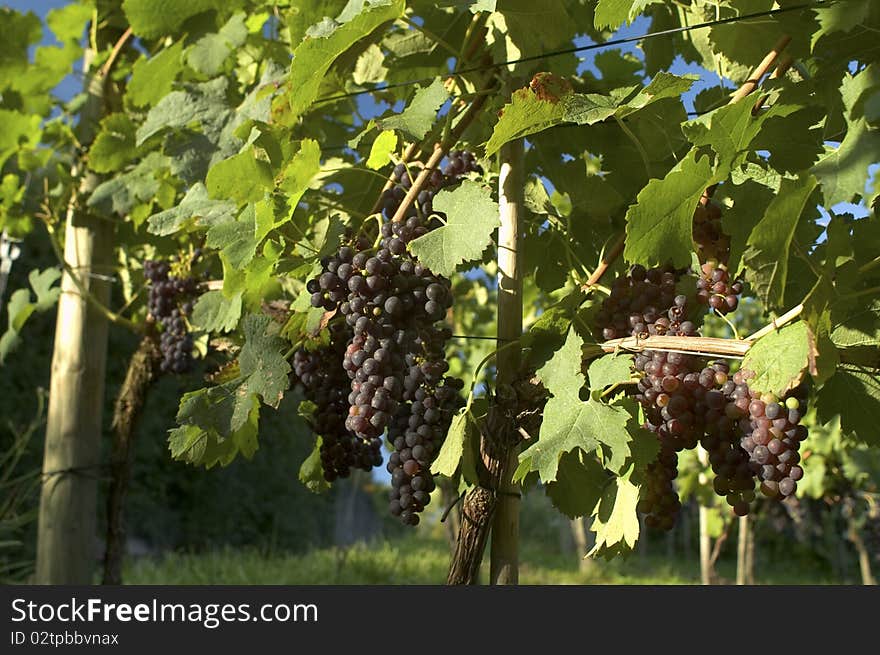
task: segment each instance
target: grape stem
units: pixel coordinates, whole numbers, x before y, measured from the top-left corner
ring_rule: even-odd
[[[439,164],[448,151],[459,139],[463,133],[475,118],[488,97],[481,94],[474,98],[458,122],[450,131],[447,137],[434,146],[434,150],[424,167],[413,183],[407,194],[401,202],[391,221],[398,222],[404,219],[406,213],[419,194],[434,170],[439,168]]]
[[[801,314],[805,306],[801,303],[790,310],[778,318],[771,321],[770,323],[746,338],[747,342],[755,341],[790,322]]]
[[[591,287],[595,287],[599,281],[604,275],[608,269],[621,254],[623,252],[625,243],[625,233],[622,233],[615,241],[607,255],[605,253],[601,258],[600,263],[581,288],[584,291],[589,291]]]

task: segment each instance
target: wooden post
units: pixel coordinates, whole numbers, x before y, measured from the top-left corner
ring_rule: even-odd
[[[87,290],[94,299],[107,306],[111,290],[105,275],[111,272],[113,249],[113,223],[90,214],[85,207],[85,200],[100,181],[93,173],[86,173],[71,200],[66,215],[64,258],[69,268],[63,277],[57,315],[45,444],[36,554],[36,583],[41,584],[91,584],[96,563],[97,478],[99,474],[108,320],[88,302],[79,290],[79,286]],[[83,69],[88,73],[86,86],[87,98],[77,128],[79,141],[84,144],[91,143],[99,121],[105,111],[105,78],[90,65],[96,54],[90,47],[85,53]]]
[[[737,561],[736,578],[736,585],[742,585],[751,584],[749,573],[749,546],[751,527],[749,515],[739,517],[738,526]]]
[[[501,222],[498,238],[498,290],[497,335],[501,344],[518,339],[522,333],[522,290],[521,269],[522,243],[519,223],[523,213],[523,177],[522,172],[524,149],[522,139],[504,145],[501,151],[501,166],[499,178],[499,197]],[[511,479],[518,462],[518,448],[507,448],[506,461],[501,462],[497,505],[492,524],[490,578],[491,584],[518,584],[518,563],[520,488]],[[520,363],[520,349],[516,345],[498,353],[496,387],[513,384],[518,374]]]
[[[699,547],[701,580],[701,584],[705,585],[709,585],[713,583],[711,556],[712,547],[711,538],[708,532],[708,509],[699,503]],[[697,449],[699,460],[704,467],[708,466],[708,453],[699,445]],[[705,473],[701,472],[699,475],[700,484],[705,484],[708,479]]]

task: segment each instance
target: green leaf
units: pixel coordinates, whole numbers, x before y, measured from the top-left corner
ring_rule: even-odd
[[[225,439],[246,424],[251,410],[256,403],[256,398],[239,379],[229,383],[185,393],[181,398],[177,416],[178,423],[182,425],[196,425],[203,430],[212,432]]]
[[[812,347],[810,353],[808,369],[816,384],[823,384],[837,369],[840,357],[837,348],[831,338],[831,302],[833,294],[833,288],[830,281],[825,278],[820,278],[803,302],[802,318],[807,325],[810,334]]]
[[[542,481],[549,482],[556,479],[559,461],[562,454],[579,448],[586,453],[593,451],[601,444],[608,446],[615,455],[619,453],[624,457],[629,455],[628,441],[629,437],[626,428],[628,413],[622,408],[609,406],[593,399],[586,402],[580,400],[579,391],[584,381],[580,371],[582,339],[575,331],[571,329],[564,345],[538,373],[544,385],[554,396],[548,400],[544,410],[544,416],[538,441],[520,454],[520,461],[530,460],[531,470],[539,471]]]
[[[630,206],[626,216],[626,241],[624,256],[628,262],[651,266],[669,261],[676,266],[687,266],[691,263],[693,213],[704,190],[718,180],[708,157],[698,157],[696,150],[692,150],[662,179],[652,179],[637,196],[636,203]]]
[[[547,308],[535,321],[529,328],[523,338],[523,347],[529,349],[529,361],[535,367],[540,369],[565,342],[569,328],[578,308],[584,300],[584,294],[579,290],[573,290],[557,303]]]
[[[556,508],[570,518],[590,515],[596,506],[608,481],[608,474],[595,458],[576,452],[564,454],[560,460],[558,480],[546,485],[546,493]]]
[[[38,115],[28,115],[15,111],[0,108],[0,124],[4,125],[0,133],[0,165],[1,167],[7,158],[25,144],[35,145],[39,143],[42,133],[40,125],[42,118]]]
[[[212,166],[208,173],[205,183],[209,196],[213,198],[229,198],[241,204],[262,199],[264,193],[275,185],[270,163],[256,157],[253,148],[249,148],[244,151]]]
[[[242,375],[248,378],[248,390],[261,396],[264,403],[277,408],[289,384],[288,375],[291,369],[281,352],[285,343],[277,334],[269,332],[270,320],[269,316],[249,315],[242,322],[242,328],[245,338],[245,343],[239,356],[239,364]]]
[[[871,371],[848,369],[840,369],[821,388],[818,395],[817,407],[820,420],[827,422],[833,419],[836,415],[840,416],[841,425],[845,431],[855,433],[861,441],[874,446],[880,446],[880,433],[877,429],[877,418],[880,414],[880,378]]]
[[[187,19],[200,13],[212,10],[228,10],[242,5],[238,0],[188,0],[184,3],[177,0],[123,0],[122,8],[130,25],[137,36],[145,38],[152,38],[179,32]]]
[[[371,84],[376,84],[385,80],[388,70],[384,65],[385,56],[381,48],[376,44],[370,44],[364,52],[359,56],[352,75],[353,82],[358,85]]]
[[[227,332],[235,329],[241,316],[242,308],[242,292],[237,293],[231,298],[226,298],[221,290],[211,290],[200,296],[193,310],[192,321],[195,326],[209,332]]]
[[[414,140],[422,140],[432,127],[436,119],[438,110],[449,98],[449,93],[439,77],[427,87],[417,90],[411,102],[401,114],[378,120],[377,124],[384,130],[398,130]]]
[[[499,223],[499,206],[491,197],[490,189],[470,180],[465,180],[459,187],[451,191],[446,189],[440,191],[433,200],[434,211],[446,213],[446,224],[416,239],[409,244],[410,251],[427,267],[437,274],[450,276],[459,264],[480,258],[484,250],[491,242],[492,233]]]
[[[287,194],[287,207],[295,208],[320,170],[321,149],[317,141],[310,139],[305,139],[300,142],[300,147],[284,170],[279,188]],[[293,212],[287,212],[282,219],[274,222],[271,229],[275,229],[287,223],[291,219]],[[256,235],[262,239],[263,229]]]
[[[723,187],[729,198],[733,200],[733,207],[724,210],[721,219],[724,233],[730,236],[730,253],[728,259],[728,268],[733,273],[739,272],[742,257],[749,237],[775,196],[778,189],[774,190],[752,179],[744,179],[741,184],[734,183]]]
[[[166,95],[149,111],[145,120],[136,133],[138,147],[152,136],[166,129],[176,129],[196,125],[207,135],[216,135],[227,121],[230,112],[226,95],[228,83],[225,78],[220,77],[213,80],[192,86],[180,91],[174,91]]]
[[[710,146],[718,156],[716,166],[724,170],[729,170],[741,165],[752,148],[752,143],[759,134],[764,123],[770,119],[787,116],[801,108],[797,105],[778,102],[757,116],[753,115],[754,98],[746,97],[735,103],[726,105],[683,124],[682,130],[687,138],[696,146]]]
[[[205,185],[199,182],[190,187],[185,196],[177,206],[153,215],[148,218],[148,231],[158,236],[167,236],[195,223],[206,225],[227,222],[235,218],[237,207],[234,202],[210,199]]]
[[[880,130],[870,128],[863,117],[850,123],[845,137],[838,147],[832,149],[819,159],[812,171],[821,183],[826,206],[830,206],[842,202],[850,201],[855,197],[865,195],[865,186],[868,179],[868,167],[877,163],[880,150]]]
[[[849,32],[861,24],[868,18],[870,7],[870,0],[857,0],[842,4],[833,4],[824,8],[817,7],[811,10],[816,14],[820,28],[811,35],[811,49],[815,50],[816,43],[825,35],[837,32]]]
[[[469,409],[464,409],[453,417],[445,440],[437,457],[431,467],[431,472],[436,475],[443,475],[447,477],[454,476],[462,459],[463,454],[470,441],[480,435]]]
[[[626,477],[619,477],[607,486],[599,502],[592,514],[594,518],[590,529],[596,534],[595,545],[588,555],[593,556],[601,554],[610,555],[631,550],[635,545],[639,536],[639,522],[636,508],[639,498],[639,488]]]
[[[205,245],[210,248],[215,248],[221,250],[229,265],[237,270],[241,270],[249,264],[254,257],[258,244],[255,234],[255,225],[253,204],[250,204],[242,213],[238,220],[224,222],[213,225],[207,232]]]
[[[96,187],[87,201],[87,205],[98,209],[107,215],[113,212],[123,216],[127,214],[138,204],[151,202],[160,188],[159,175],[168,168],[169,162],[168,158],[157,152],[151,152],[130,171],[110,178]]]
[[[372,145],[369,157],[366,163],[367,167],[373,170],[377,170],[385,166],[391,161],[391,157],[397,147],[398,139],[396,134],[393,131],[387,130],[381,133],[375,140]]]
[[[310,31],[309,36],[298,45],[294,51],[288,82],[287,104],[279,118],[284,124],[293,124],[300,116],[316,99],[322,82],[327,72],[336,60],[341,55],[357,42],[366,37],[384,23],[398,18],[403,15],[405,8],[405,0],[377,0],[368,7],[364,7],[362,12],[341,24],[335,21],[326,21]]]
[[[195,70],[207,76],[212,77],[222,72],[224,63],[232,51],[244,44],[248,34],[244,13],[237,13],[216,33],[209,33],[202,37],[187,50],[187,63]]]
[[[566,116],[568,109],[565,103],[559,101],[561,96],[571,95],[571,85],[558,87],[559,95],[549,91],[539,96],[528,87],[514,91],[510,98],[510,102],[501,109],[501,116],[492,131],[492,135],[485,147],[487,157],[497,152],[506,143],[569,121]],[[594,122],[602,120],[604,110],[614,114],[613,109],[606,108],[593,114],[588,114],[588,100],[584,98],[574,104],[572,116],[582,116],[585,121],[590,120]]]
[[[89,167],[97,173],[106,173],[121,169],[137,155],[137,148],[135,141],[135,125],[127,115],[122,113],[113,113],[101,120],[100,129],[89,151]]]
[[[749,387],[754,390],[773,393],[780,397],[787,391],[798,385],[808,365],[811,350],[815,347],[805,321],[797,321],[761,338],[748,350],[741,367],[755,372],[755,377],[749,380]]]
[[[46,23],[55,35],[58,41],[63,44],[69,42],[79,43],[83,36],[86,24],[92,15],[92,8],[86,3],[73,2],[64,6],[50,10],[46,15]]]
[[[615,30],[625,22],[630,23],[650,4],[661,2],[661,0],[598,0],[594,15],[594,25],[597,30]]]
[[[162,50],[153,57],[138,59],[133,66],[131,78],[126,86],[126,99],[132,104],[139,107],[155,105],[172,90],[174,82],[178,74],[184,67],[182,62],[183,42],[179,41]]]
[[[632,355],[610,353],[592,361],[588,370],[588,376],[591,391],[600,391],[606,387],[619,383],[629,381],[633,364]]]
[[[560,395],[567,391],[577,391],[585,384],[581,371],[581,362],[583,341],[575,330],[568,329],[563,334],[564,340],[562,346],[558,348],[549,361],[536,371],[544,386],[551,394]]]
[[[640,110],[657,101],[669,98],[677,98],[689,90],[694,83],[700,78],[696,75],[688,74],[680,77],[664,71],[659,71],[652,79],[650,83],[624,104],[616,110],[615,117],[621,119]]]
[[[773,308],[782,306],[787,281],[789,252],[796,227],[801,216],[807,208],[812,206],[809,200],[817,184],[816,178],[810,175],[800,177],[796,180],[784,179],[779,192],[770,203],[763,217],[752,231],[747,243],[747,249],[743,256],[743,264],[747,273],[747,278],[757,295],[766,306]]]
[[[330,489],[330,485],[326,481],[320,455],[320,448],[322,444],[322,438],[317,436],[314,446],[311,452],[300,467],[298,477],[301,483],[314,493],[322,493]]]
[[[841,348],[865,346],[880,346],[880,300],[873,300],[858,308],[849,311],[843,320],[835,324],[831,333],[831,338],[835,345]]]

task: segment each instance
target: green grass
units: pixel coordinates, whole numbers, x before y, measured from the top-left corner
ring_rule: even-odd
[[[225,549],[202,553],[170,553],[158,558],[142,558],[128,562],[124,578],[127,584],[230,585],[375,585],[443,584],[451,555],[446,541],[418,536],[408,536],[392,541],[381,541],[344,548],[315,549],[304,554],[263,554],[249,549]],[[525,584],[567,585],[572,584],[652,585],[699,584],[699,565],[696,559],[681,558],[667,559],[659,554],[643,557],[637,554],[625,559],[611,561],[597,560],[581,571],[577,558],[547,553],[539,545],[525,544],[521,554],[520,583]],[[756,571],[759,584],[836,584],[827,573],[801,568],[791,562],[783,564],[766,562],[766,570]],[[725,581],[735,578],[735,562],[721,561],[718,567],[719,574]],[[487,580],[487,569],[484,561],[482,579]]]

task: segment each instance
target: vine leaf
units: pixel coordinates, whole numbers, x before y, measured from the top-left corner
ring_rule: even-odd
[[[629,436],[625,427],[629,416],[625,409],[606,405],[592,398],[585,402],[580,399],[579,392],[584,380],[580,370],[582,339],[574,330],[570,330],[564,346],[537,372],[544,385],[553,395],[548,401],[544,410],[544,416],[538,441],[520,454],[520,462],[538,472],[544,482],[556,481],[560,456],[577,448],[586,453],[596,450],[601,445],[609,447],[614,457],[624,458],[629,455]]]
[[[211,290],[201,295],[195,305],[192,316],[192,323],[197,327],[207,332],[227,332],[235,329],[241,316],[242,308],[242,292],[235,293],[231,298],[227,298],[221,290]]]
[[[629,381],[633,360],[632,355],[610,353],[591,361],[588,371],[588,376],[591,392],[601,390],[612,385]]]
[[[197,222],[203,225],[209,225],[234,219],[236,210],[236,204],[226,200],[216,200],[209,198],[207,188],[200,182],[192,185],[178,205],[170,209],[154,214],[148,218],[148,232],[160,236],[167,236]]]
[[[122,7],[126,17],[134,32],[139,37],[152,38],[177,32],[181,30],[184,22],[191,17],[203,12],[211,10],[223,11],[240,7],[243,3],[239,0],[189,0],[183,3],[176,0],[124,0]]]
[[[747,353],[742,364],[743,369],[754,371],[756,376],[749,380],[749,388],[762,392],[771,392],[779,396],[798,385],[808,365],[812,350],[815,348],[814,340],[805,321],[798,321],[769,334],[757,340]]]
[[[809,205],[809,200],[817,184],[816,178],[811,175],[806,175],[794,180],[783,179],[779,191],[768,206],[763,217],[753,229],[747,242],[747,249],[743,255],[741,268],[745,268],[748,280],[761,300],[770,308],[780,307],[783,303],[787,279],[790,247],[799,219]]]
[[[448,276],[452,274],[458,265],[464,262],[480,258],[484,250],[491,242],[492,233],[499,223],[499,206],[491,197],[490,189],[472,181],[466,180],[455,190],[441,190],[432,201],[435,211],[446,214],[446,224],[410,242],[410,249],[420,262],[437,274]]]
[[[276,118],[285,125],[292,125],[315,100],[326,74],[337,58],[357,42],[366,37],[382,24],[401,17],[405,9],[405,0],[375,0],[368,5],[361,5],[362,11],[356,15],[342,14],[335,20],[327,19],[310,29],[307,37],[295,48],[287,84],[288,92],[283,103],[275,106]]]
[[[466,448],[470,447],[469,441],[479,434],[477,427],[469,410],[464,409],[454,416],[446,438],[436,459],[431,467],[431,473],[451,477],[455,474]]]
[[[387,130],[380,133],[373,143],[371,149],[369,157],[366,163],[367,167],[373,170],[377,170],[385,166],[391,161],[391,157],[397,148],[398,140],[397,135],[391,130]]]
[[[103,173],[119,170],[135,157],[137,153],[137,148],[135,144],[135,134],[136,128],[130,117],[122,113],[113,113],[101,120],[100,129],[89,151],[89,167],[96,172]]]
[[[534,77],[529,87],[514,91],[510,103],[505,106],[489,140],[485,146],[487,156],[492,154],[509,141],[540,132],[557,125],[568,123],[591,125],[612,117],[620,119],[635,113],[657,101],[669,98],[676,98],[689,89],[697,78],[691,75],[679,76],[659,71],[650,84],[639,90],[638,86],[627,86],[613,89],[607,94],[588,93],[584,94],[574,93],[569,81],[549,73],[540,73]]]
[[[662,0],[599,0],[596,6],[594,16],[594,25],[596,30],[615,30],[625,22],[630,23],[649,5],[655,3],[662,3]]]
[[[438,110],[449,98],[449,93],[439,77],[428,86],[417,90],[410,103],[402,113],[375,121],[382,130],[398,130],[414,140],[422,140],[432,127],[436,119]]]
[[[330,489],[330,485],[326,481],[320,455],[320,448],[322,444],[322,438],[318,436],[311,452],[308,457],[304,460],[299,470],[298,478],[303,485],[314,493],[321,493]],[[301,406],[306,403],[301,403]]]
[[[609,558],[619,553],[628,551],[634,547],[639,536],[639,522],[636,508],[639,498],[639,487],[631,482],[628,475],[616,478],[608,484],[598,504],[593,511],[591,529],[596,535],[595,545],[587,556],[602,555]]]
[[[830,206],[839,202],[851,201],[854,196],[864,196],[869,167],[877,162],[877,154],[880,150],[880,130],[871,128],[864,114],[864,107],[860,106],[860,100],[866,90],[876,87],[880,80],[880,68],[875,62],[855,76],[846,75],[841,86],[841,93],[846,111],[847,129],[846,134],[839,146],[829,149],[827,153],[821,157],[812,170],[821,183],[826,205]]]
[[[228,83],[225,78],[219,77],[204,83],[193,85],[184,90],[174,91],[164,96],[148,113],[146,118],[136,133],[136,145],[140,146],[150,137],[167,129],[183,128],[197,123],[203,132],[210,137],[218,134],[229,117],[230,112],[226,98]]]
[[[172,91],[174,80],[184,67],[182,62],[183,44],[182,40],[158,52],[155,56],[148,58],[144,57],[136,61],[132,69],[132,74],[126,86],[126,100],[132,104],[139,107],[156,105],[161,99]]]
[[[831,334],[831,338],[835,345],[840,348],[864,346],[880,346],[880,300],[873,300],[863,307],[851,309],[848,316],[834,325]]]
[[[207,76],[214,76],[222,72],[224,64],[230,53],[244,44],[248,34],[244,13],[236,13],[218,32],[207,34],[194,43],[187,51],[186,59],[188,64],[195,70]]]
[[[650,266],[671,261],[674,266],[688,266],[691,262],[693,213],[705,188],[718,181],[709,157],[698,157],[696,149],[692,149],[664,178],[651,180],[639,193],[635,204],[631,205],[626,215],[626,241],[624,256],[628,262]]]
[[[596,459],[576,451],[563,454],[560,459],[557,480],[546,485],[546,493],[555,507],[564,514],[572,519],[590,514],[596,506],[608,481],[608,473]]]
[[[880,446],[880,437],[877,430],[877,417],[880,413],[880,380],[873,371],[848,369],[840,369],[823,385],[818,394],[817,407],[819,418],[824,422],[831,421],[835,416],[840,415],[841,425],[845,431],[855,433],[860,440],[870,445]]]
[[[249,204],[242,212],[237,220],[230,220],[212,225],[206,235],[205,245],[209,248],[219,249],[230,266],[239,272],[252,261],[256,253],[258,243],[254,235],[255,231],[255,212],[253,204]]]
[[[269,333],[270,320],[269,316],[249,315],[243,320],[242,329],[246,340],[239,356],[239,363],[242,376],[247,379],[248,390],[261,396],[264,403],[277,408],[289,383],[288,375],[291,367],[280,352],[285,342],[275,333]]]
[[[273,187],[274,183],[271,167],[266,161],[256,158],[253,148],[247,148],[245,151],[217,163],[209,170],[205,183],[209,195],[213,198],[226,198],[234,200],[239,204],[260,200],[265,192]]]
[[[6,357],[18,344],[20,340],[19,335],[27,320],[36,312],[42,312],[54,307],[61,293],[60,285],[54,285],[62,276],[61,271],[55,268],[49,268],[42,271],[34,268],[28,275],[30,285],[37,297],[33,301],[29,289],[18,289],[10,297],[7,307],[8,328],[0,338],[0,365],[2,365]]]

